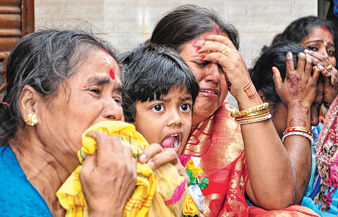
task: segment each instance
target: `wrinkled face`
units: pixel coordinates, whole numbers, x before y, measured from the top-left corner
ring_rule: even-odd
[[[97,49],[90,52],[88,59],[81,61],[78,71],[67,80],[61,83],[55,96],[48,101],[42,103],[38,113],[39,125],[42,129],[41,138],[46,140],[47,144],[52,142],[57,150],[61,152],[74,153],[82,147],[81,138],[82,133],[89,127],[98,122],[106,120],[119,120],[123,119],[121,103],[121,91],[120,71],[116,62],[109,54],[102,50]]]
[[[335,50],[335,46],[333,40],[333,38],[331,32],[324,27],[315,27],[309,35],[309,36],[304,39],[300,44],[308,48],[309,49],[317,52],[328,58],[331,64],[331,65],[336,66]],[[336,97],[337,93],[336,87],[332,87],[332,86],[328,84],[330,83],[329,78],[325,78],[326,80],[324,87],[323,94],[323,102],[326,107],[330,107],[329,106],[334,99]]]
[[[183,48],[180,54],[187,64],[195,76],[200,88],[200,91],[197,97],[194,105],[192,125],[195,126],[209,117],[219,108],[225,99],[228,92],[228,88],[226,82],[224,73],[219,65],[206,61],[201,60],[202,55],[197,53],[196,48],[192,46],[193,41],[198,40],[203,40],[205,35],[216,34],[215,32],[207,32],[183,44]]]
[[[134,124],[137,131],[141,133],[149,143],[157,143],[161,144],[163,148],[172,148],[179,154],[180,154],[188,138],[191,129],[192,111],[192,105],[193,103],[191,95],[185,87],[182,91],[180,88],[172,87],[166,96],[161,96],[162,99],[143,102],[136,102],[136,110],[137,112]]]

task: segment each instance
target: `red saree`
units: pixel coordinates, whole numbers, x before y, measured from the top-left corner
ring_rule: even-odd
[[[214,216],[247,216],[248,208],[244,195],[245,188],[248,178],[248,172],[245,161],[244,146],[240,126],[229,114],[235,109],[225,102],[223,104],[216,113],[208,119],[198,125],[196,128],[192,129],[191,134],[183,150],[182,155],[192,156],[201,158],[199,166],[204,172],[199,178],[206,177],[209,179],[209,186],[202,190],[204,197],[204,210],[200,214],[203,216],[213,217]]]
[[[245,200],[245,190],[249,175],[246,163],[244,148],[240,125],[232,118],[230,114],[235,109],[227,103],[223,103],[221,107],[217,110],[213,116],[201,123],[195,128],[191,130],[190,136],[183,150],[182,155],[189,156],[200,157],[200,162],[199,167],[205,172],[200,174],[198,178],[207,177],[209,180],[209,186],[202,190],[204,197],[204,209],[200,214],[200,216],[214,217],[219,216],[229,216],[233,217],[242,216],[275,216],[279,215],[286,216],[319,216],[304,206],[292,206],[282,210],[269,211],[256,207],[249,207]]]

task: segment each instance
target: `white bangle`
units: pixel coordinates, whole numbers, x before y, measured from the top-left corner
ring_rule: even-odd
[[[307,133],[301,132],[289,132],[285,134],[282,138],[282,142],[284,145],[284,142],[285,138],[292,135],[296,135],[305,137],[310,140],[311,146],[313,145],[314,141],[313,136],[308,135]]]
[[[269,114],[261,117],[248,119],[246,120],[238,120],[238,123],[243,125],[244,124],[256,123],[259,122],[271,119],[271,117],[272,117],[270,113]]]

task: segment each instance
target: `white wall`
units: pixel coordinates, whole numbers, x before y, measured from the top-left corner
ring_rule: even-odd
[[[187,3],[191,3],[214,9],[217,12],[228,22],[232,23],[239,31],[240,35],[240,51],[249,66],[254,58],[256,58],[264,44],[269,44],[276,33],[282,31],[290,22],[299,17],[309,15],[317,15],[317,0],[35,0],[35,16],[36,28],[60,26],[86,28],[90,25],[94,33],[109,41],[122,52],[131,49],[141,42],[147,39],[150,35],[152,30],[160,18],[169,10],[181,4]],[[84,20],[88,24],[83,24]]]

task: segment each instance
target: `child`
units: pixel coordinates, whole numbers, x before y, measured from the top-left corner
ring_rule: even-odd
[[[135,128],[131,124],[119,121],[102,121],[89,128],[87,131],[97,130],[112,135],[120,135],[122,143],[130,147],[134,157],[138,156],[149,143],[158,143],[167,148],[172,148],[177,152],[181,151],[190,133],[193,103],[199,91],[199,87],[191,71],[175,52],[161,47],[150,45],[144,45],[129,53],[124,55],[125,71],[122,77],[122,87],[123,107],[126,121],[134,124]],[[136,167],[137,177],[136,188],[124,208],[124,216],[180,216],[185,209],[187,197],[191,197],[187,192],[187,184],[183,177],[179,177],[176,168],[170,164],[165,165],[153,171],[145,164],[138,163]],[[87,207],[80,202],[73,205],[73,201],[82,201],[82,192],[78,193],[78,187],[74,188],[74,184],[78,179],[77,174],[82,167],[78,167],[58,192],[59,201],[67,211],[67,217],[77,215],[87,217]],[[87,154],[94,154],[96,141],[83,133],[83,146],[78,154],[81,163]]]
[[[122,77],[123,87],[123,110],[126,121],[134,124],[137,131],[141,133],[149,143],[157,143],[161,144],[163,148],[170,148],[174,149],[176,153],[180,154],[186,142],[190,132],[192,120],[192,112],[193,104],[199,92],[199,87],[194,76],[188,67],[178,54],[170,49],[151,44],[144,44],[131,52],[123,55],[122,61],[125,65],[125,71]]]

